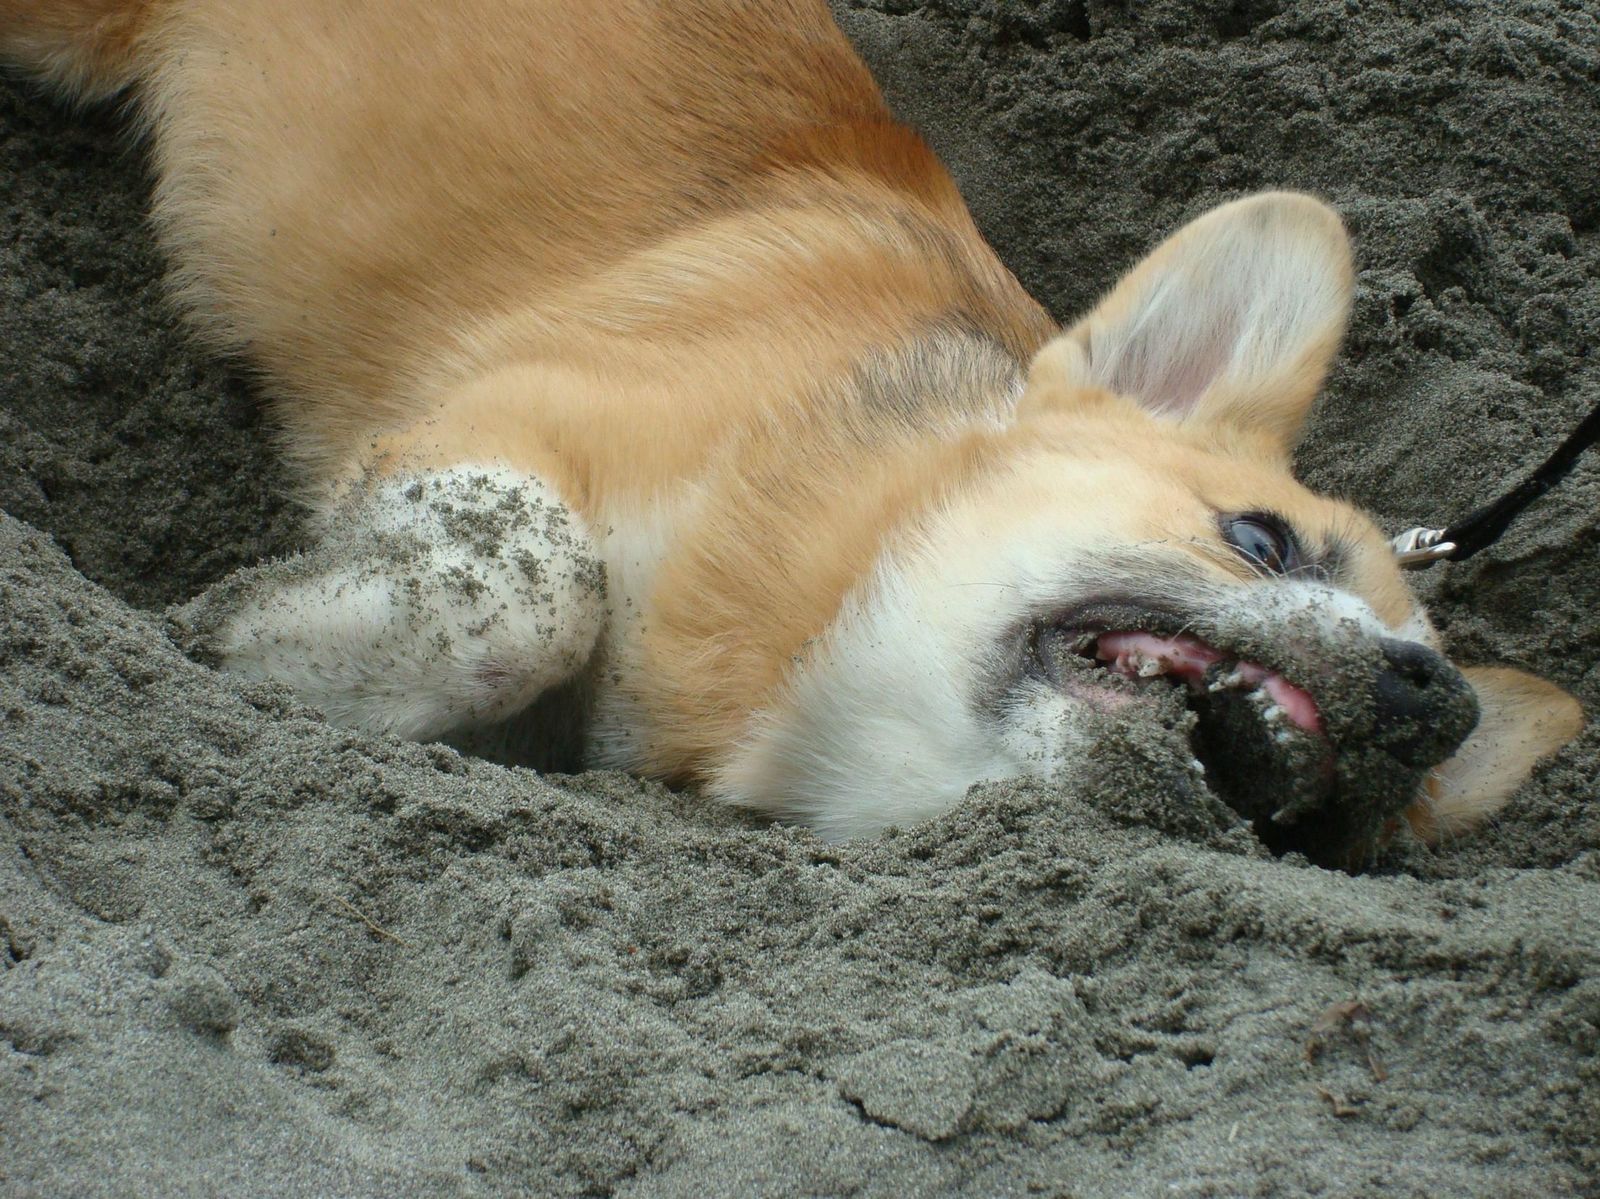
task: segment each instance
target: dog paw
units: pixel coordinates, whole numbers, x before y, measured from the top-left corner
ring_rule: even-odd
[[[507,718],[580,669],[591,653],[605,615],[605,572],[587,533],[552,488],[536,477],[500,469],[462,467],[405,477],[368,480],[325,517],[323,538],[308,552],[239,572],[168,615],[174,639],[194,656],[247,677],[282,681],[340,725],[423,740]]]

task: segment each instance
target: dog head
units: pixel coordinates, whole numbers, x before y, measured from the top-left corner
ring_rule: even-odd
[[[1336,214],[1310,197],[1268,193],[1221,207],[1187,226],[1148,256],[1092,313],[1038,354],[992,467],[902,532],[712,782],[723,794],[756,797],[836,838],[918,820],[948,807],[979,779],[1067,776],[1101,738],[1160,726],[1189,736],[1195,776],[1255,825],[1268,844],[1338,865],[1356,861],[1402,815],[1427,837],[1469,826],[1499,806],[1541,758],[1573,736],[1582,720],[1576,703],[1554,686],[1513,670],[1460,671],[1442,657],[1438,638],[1401,575],[1388,540],[1360,510],[1305,490],[1289,473],[1292,448],[1343,334],[1353,282],[1348,239]]]

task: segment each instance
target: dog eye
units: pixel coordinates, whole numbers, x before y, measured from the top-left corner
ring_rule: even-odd
[[[1273,574],[1289,574],[1301,565],[1301,555],[1293,535],[1281,520],[1269,514],[1248,513],[1221,517],[1220,523],[1221,535],[1241,556]]]

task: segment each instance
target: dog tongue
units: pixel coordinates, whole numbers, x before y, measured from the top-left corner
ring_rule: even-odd
[[[1157,674],[1171,675],[1199,685],[1208,666],[1225,659],[1226,655],[1194,637],[1183,635],[1165,637],[1142,631],[1123,631],[1102,634],[1097,641],[1096,656],[1118,672],[1133,677],[1147,677]],[[1318,707],[1309,693],[1285,680],[1281,675],[1254,663],[1239,661],[1235,669],[1243,683],[1262,687],[1293,724],[1307,732],[1320,733],[1322,724]]]

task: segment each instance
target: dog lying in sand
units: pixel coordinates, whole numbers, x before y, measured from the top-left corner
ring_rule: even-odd
[[[233,672],[286,683],[335,722],[425,740],[504,720],[558,687],[586,712],[584,760],[668,780],[844,838],[937,814],[982,779],[1062,777],[1109,729],[1175,728],[1191,739],[1194,777],[1251,819],[1269,844],[1350,862],[1404,819],[1430,840],[1479,823],[1580,726],[1578,705],[1551,684],[1509,669],[1455,669],[1371,520],[1294,482],[1289,455],[1341,337],[1353,286],[1349,243],[1337,215],[1309,196],[1263,193],[1217,208],[1176,233],[1065,332],[1027,295],[982,240],[950,178],[921,140],[896,122],[820,0],[0,0],[0,50],[73,99],[131,95],[158,173],[153,212],[179,295],[203,335],[257,369],[320,539],[307,554],[226,580],[187,611],[202,652]]]

